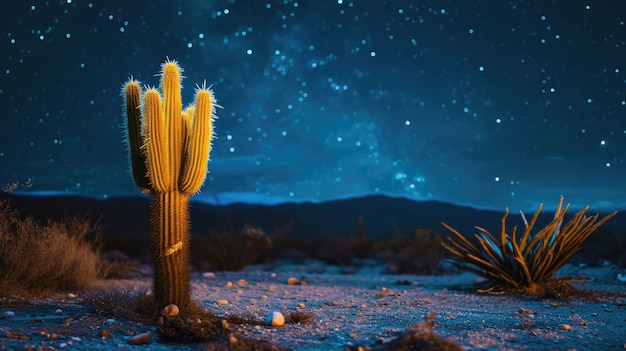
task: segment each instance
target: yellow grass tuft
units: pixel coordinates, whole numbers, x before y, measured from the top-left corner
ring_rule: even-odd
[[[593,232],[616,214],[615,211],[598,221],[599,214],[589,217],[585,215],[588,207],[576,213],[570,221],[563,225],[563,219],[570,205],[562,207],[563,197],[561,196],[554,218],[548,225],[535,234],[531,234],[543,205],[539,206],[529,223],[522,214],[526,228],[519,238],[516,225],[509,235],[506,231],[507,208],[501,221],[500,234],[497,238],[485,229],[480,227],[475,227],[478,232],[475,236],[478,245],[471,242],[457,231],[445,223],[441,224],[454,235],[447,237],[443,245],[445,250],[458,258],[462,262],[454,262],[459,268],[472,272],[489,280],[492,286],[480,292],[498,293],[509,292],[518,292],[539,295],[549,294],[551,290],[558,290],[564,287],[566,292],[570,282],[578,281],[570,277],[557,279],[553,278],[554,274],[579,250],[582,244]]]

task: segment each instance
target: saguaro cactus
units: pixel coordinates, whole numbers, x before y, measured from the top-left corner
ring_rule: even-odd
[[[152,194],[151,213],[151,241],[154,271],[153,293],[160,308],[173,303],[182,310],[188,307],[191,301],[191,291],[189,265],[189,197],[198,192],[205,179],[212,138],[212,122],[215,116],[214,95],[205,85],[196,89],[194,104],[182,111],[181,92],[181,69],[176,62],[167,60],[162,66],[161,79],[161,93],[154,88],[146,88],[143,92],[139,82],[132,78],[123,85],[128,126],[127,132],[132,172],[135,182],[142,192]]]

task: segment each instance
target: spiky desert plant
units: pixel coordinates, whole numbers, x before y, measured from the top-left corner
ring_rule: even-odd
[[[588,206],[575,214],[567,224],[563,225],[564,217],[570,205],[562,207],[563,198],[561,195],[553,220],[535,234],[531,233],[544,204],[539,206],[529,223],[522,213],[526,229],[518,239],[516,226],[512,228],[510,236],[506,231],[507,208],[501,222],[499,238],[494,237],[489,231],[480,227],[474,227],[478,232],[475,236],[478,246],[471,242],[457,231],[445,223],[441,224],[454,235],[448,236],[443,244],[445,250],[458,258],[461,262],[452,262],[462,269],[472,272],[489,280],[492,286],[481,292],[500,293],[510,291],[541,295],[549,293],[575,280],[569,277],[556,279],[554,275],[580,248],[582,244],[593,232],[616,214],[615,211],[598,221],[599,215],[585,216]]]
[[[154,88],[141,89],[139,82],[131,78],[124,86],[124,92],[128,125],[128,141],[133,177],[138,187],[144,192],[152,194],[151,213],[151,238],[154,272],[153,292],[158,305],[162,307],[172,303],[178,305],[181,311],[191,305],[191,293],[189,259],[189,197],[198,192],[205,179],[212,138],[212,121],[215,116],[214,96],[211,90],[204,85],[195,90],[195,104],[183,110],[181,99],[181,69],[175,61],[167,60],[162,66],[160,92]]]

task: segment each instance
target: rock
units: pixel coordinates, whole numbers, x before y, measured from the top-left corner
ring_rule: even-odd
[[[128,342],[129,345],[144,345],[150,343],[151,338],[151,334],[149,333],[141,333],[129,339]]]
[[[167,306],[161,311],[161,316],[168,317],[174,317],[178,315],[179,313],[179,309],[177,305],[175,304],[171,304]]]
[[[265,321],[265,324],[268,325],[276,327],[280,327],[284,325],[285,321],[285,319],[282,313],[277,311],[274,311],[270,312]]]
[[[55,315],[59,316],[63,314],[63,311],[61,309],[57,309],[54,311],[54,315]]]
[[[291,277],[287,280],[287,284],[290,285],[294,285],[298,283],[299,282],[297,278],[293,277]]]
[[[2,319],[11,318],[15,316],[15,313],[11,311],[5,311],[0,318]]]
[[[216,277],[216,275],[212,272],[204,272],[202,276],[203,276],[204,279],[215,279]]]

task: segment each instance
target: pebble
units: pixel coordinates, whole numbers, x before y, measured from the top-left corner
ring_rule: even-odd
[[[68,299],[73,299],[77,298],[77,295],[73,293],[68,293],[67,296]]]
[[[146,333],[142,333],[133,337],[128,340],[128,344],[133,345],[144,345],[150,343],[151,335],[152,334]]]
[[[11,318],[15,316],[15,313],[11,311],[5,311],[2,315],[1,319]]]
[[[63,311],[61,309],[57,309],[54,311],[54,315],[55,315],[59,316],[63,314]]]
[[[216,302],[217,304],[222,305],[227,305],[228,303],[228,301],[223,299],[218,299]]]
[[[285,321],[285,319],[282,313],[277,311],[274,311],[270,312],[265,321],[265,324],[268,325],[276,327],[280,327],[284,325]]]
[[[165,317],[174,317],[178,315],[179,313],[179,307],[175,304],[169,304],[171,305],[167,305],[161,312],[161,315]]]
[[[211,272],[204,272],[202,275],[204,279],[215,279],[216,277],[215,273]]]
[[[290,277],[289,279],[288,277],[287,284],[290,285],[294,285],[298,283],[298,279],[294,277]]]

